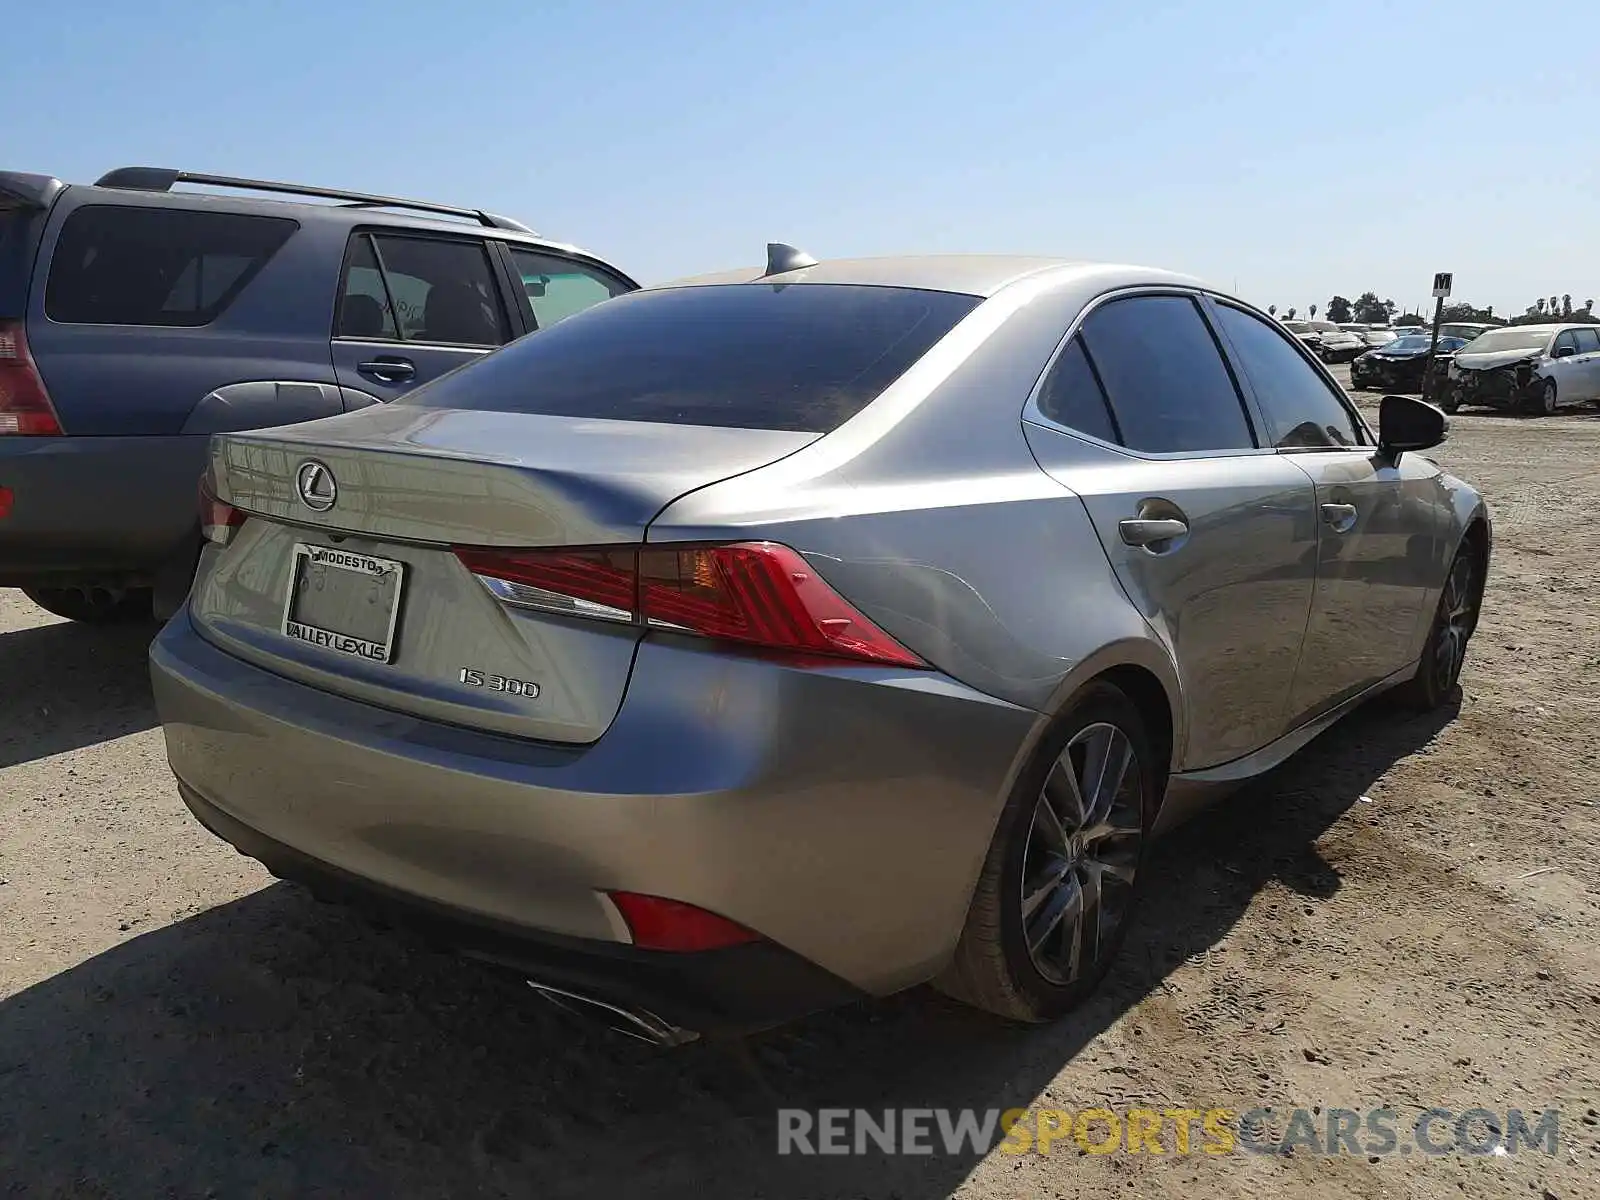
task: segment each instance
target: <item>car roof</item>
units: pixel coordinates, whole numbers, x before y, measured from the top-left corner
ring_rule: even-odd
[[[1061,282],[1090,277],[1109,288],[1167,284],[1189,287],[1202,287],[1198,279],[1154,268],[1041,256],[969,254],[940,254],[830,259],[793,270],[768,275],[763,267],[749,267],[688,277],[648,286],[646,290],[736,284],[834,284],[895,287],[951,292],[988,297],[1015,282],[1048,274]]]
[[[350,226],[373,225],[460,234],[466,231],[505,242],[587,258],[615,272],[620,269],[603,257],[576,245],[545,237],[513,222],[487,214],[476,220],[378,204],[339,203],[340,192],[322,199],[299,196],[290,191],[279,197],[235,189],[229,184],[194,184],[197,188],[214,187],[208,190],[172,190],[158,179],[152,187],[105,183],[106,179],[148,171],[158,176],[176,173],[144,168],[124,168],[111,172],[96,183],[66,185],[49,176],[4,172],[0,183],[28,186],[24,192],[42,199],[53,189],[66,188],[89,203],[149,205],[285,216],[342,223]],[[478,210],[462,209],[464,215]]]

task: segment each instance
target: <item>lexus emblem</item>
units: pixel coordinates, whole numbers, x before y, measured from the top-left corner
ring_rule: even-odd
[[[316,460],[306,460],[299,466],[296,478],[296,488],[299,499],[308,508],[317,512],[326,512],[334,506],[337,498],[337,486],[333,475],[326,465]]]

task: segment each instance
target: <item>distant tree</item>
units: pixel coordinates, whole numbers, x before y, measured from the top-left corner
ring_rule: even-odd
[[[1277,307],[1274,303],[1268,306],[1267,310],[1269,314],[1275,316],[1277,311]]]
[[[1294,320],[1297,311],[1295,307],[1290,307],[1287,311],[1287,319]]]
[[[1361,294],[1352,305],[1352,320],[1366,324],[1388,324],[1395,311],[1396,307],[1392,300],[1380,300],[1375,292],[1368,291]]]
[[[1424,326],[1429,324],[1428,319],[1419,314],[1407,312],[1400,314],[1394,318],[1393,324],[1400,326]]]
[[[1534,310],[1535,314],[1542,317],[1545,312],[1546,301],[1541,297],[1536,302]]]
[[[1331,298],[1326,307],[1325,314],[1328,320],[1338,323],[1352,322],[1350,301],[1340,295],[1336,295]]]
[[[1562,315],[1564,318],[1572,316],[1572,299],[1570,294],[1564,294],[1561,298],[1562,304]]]
[[[1593,310],[1595,303],[1595,299],[1586,299],[1584,306],[1584,313],[1592,315]]]
[[[1464,321],[1479,322],[1498,322],[1493,313],[1492,306],[1480,309],[1467,302],[1456,302],[1444,305],[1441,314],[1443,321],[1460,322]]]
[[[1549,298],[1547,310],[1551,316],[1556,315],[1559,301],[1559,296],[1553,295]]]

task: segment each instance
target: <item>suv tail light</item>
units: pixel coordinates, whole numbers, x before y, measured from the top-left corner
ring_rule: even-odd
[[[216,496],[210,482],[209,475],[204,475],[199,482],[199,512],[202,535],[208,541],[225,546],[230,542],[235,530],[243,524],[246,518],[244,513]]]
[[[28,348],[24,324],[21,320],[0,320],[0,435],[60,436],[64,432]]]
[[[797,655],[861,661],[921,669],[928,664],[892,638],[835,591],[791,548],[767,541],[716,546],[538,551],[457,548],[455,553],[492,593],[508,604],[575,616],[634,623]]]

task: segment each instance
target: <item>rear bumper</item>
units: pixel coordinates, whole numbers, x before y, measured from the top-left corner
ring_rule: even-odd
[[[763,955],[791,955],[832,983],[772,1014],[775,1020],[855,992],[884,994],[932,977],[951,956],[1018,754],[1038,717],[935,674],[867,668],[797,669],[718,653],[684,640],[645,638],[618,717],[600,741],[579,747],[536,743],[435,724],[327,694],[237,660],[203,640],[184,611],[170,622],[151,649],[152,678],[173,769],[201,819],[247,853],[299,870],[333,872],[364,890],[508,934],[526,949],[559,948],[619,960],[621,974],[634,979],[627,931],[604,892],[624,889],[688,902],[741,923],[772,943]],[[635,994],[625,997],[673,1020],[678,1000]],[[723,1007],[750,1016],[735,987]],[[636,981],[646,994],[657,988],[648,969]]]
[[[196,528],[196,489],[206,456],[208,437],[63,437],[0,437],[0,486],[11,491],[11,509],[0,521],[0,586],[59,586],[102,581],[151,583],[157,569],[187,546]]]
[[[276,876],[310,886],[317,895],[390,919],[468,956],[547,984],[633,1009],[643,1009],[675,1025],[698,1032],[742,1032],[765,1027],[863,998],[862,992],[797,955],[766,941],[695,953],[671,953],[643,950],[624,944],[540,934],[523,927],[429,901],[342,871],[263,835],[219,809],[180,782],[179,793],[194,816],[215,835],[267,866]]]

